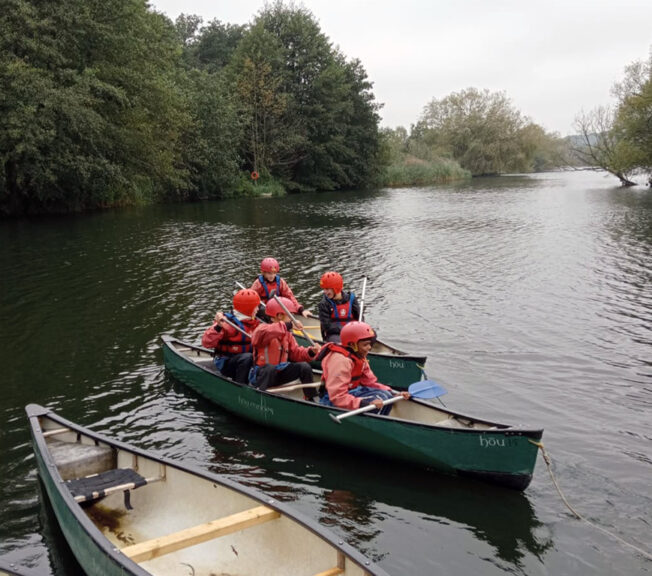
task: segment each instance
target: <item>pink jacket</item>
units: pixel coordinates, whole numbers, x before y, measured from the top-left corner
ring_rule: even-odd
[[[349,394],[349,390],[359,385],[384,390],[391,390],[389,386],[379,383],[376,377],[369,366],[368,362],[365,362],[361,377],[354,385],[351,380],[352,371],[354,364],[352,360],[339,353],[330,353],[323,359],[322,364],[325,380],[326,387],[330,400],[334,406],[350,410],[356,409],[360,407],[361,399]]]

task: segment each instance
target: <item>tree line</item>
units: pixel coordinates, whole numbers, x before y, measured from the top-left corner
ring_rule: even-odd
[[[67,212],[158,202],[208,199],[251,194],[356,189],[386,185],[430,184],[480,175],[548,170],[564,164],[565,142],[518,112],[505,94],[469,88],[429,102],[412,128],[379,129],[380,107],[361,61],[347,58],[321,30],[315,17],[306,9],[278,0],[265,6],[247,25],[234,25],[215,20],[205,24],[199,16],[182,15],[174,22],[139,0],[4,0],[0,16],[0,215]],[[641,128],[640,110],[650,95],[634,96],[643,88],[649,92],[649,63],[632,69],[619,89],[624,107],[614,131],[631,161],[649,142],[649,132]],[[637,167],[649,162],[636,156]]]
[[[205,26],[197,16],[180,16],[175,23],[140,0],[5,0],[0,18],[0,214],[63,212],[162,201],[214,198],[265,191],[360,188],[378,185],[382,167],[378,109],[369,79],[360,61],[349,59],[330,43],[310,11],[278,2],[266,6],[246,27],[212,21]]]
[[[536,172],[554,169],[565,164],[565,142],[555,133],[550,133],[517,110],[505,93],[468,88],[451,94],[441,99],[434,99],[426,105],[418,121],[411,128],[409,133],[404,127],[385,131],[385,137],[389,143],[393,161],[401,160],[416,166],[426,162],[442,165],[454,163],[471,176],[495,175],[510,172]]]

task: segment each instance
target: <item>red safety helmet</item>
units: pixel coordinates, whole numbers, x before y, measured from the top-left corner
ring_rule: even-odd
[[[251,317],[255,314],[256,309],[260,304],[260,296],[255,290],[249,289],[241,289],[233,296],[233,309],[246,316]]]
[[[286,313],[281,306],[274,297],[267,302],[265,311],[268,316],[273,317],[280,313]],[[279,297],[279,299],[292,314],[297,313],[297,307],[292,300],[285,297]]]
[[[320,283],[320,287],[323,289],[333,289],[335,292],[337,294],[341,292],[343,287],[343,281],[342,277],[339,273],[332,271],[328,271],[321,276]]]
[[[269,257],[262,259],[260,267],[262,273],[271,272],[276,273],[280,271],[280,267],[278,262],[276,259]]]
[[[360,340],[376,340],[376,334],[372,327],[363,322],[357,321],[348,322],[341,330],[340,335],[342,346],[355,347]]]

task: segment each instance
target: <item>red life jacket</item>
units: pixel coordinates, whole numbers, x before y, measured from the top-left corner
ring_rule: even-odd
[[[352,308],[355,298],[355,294],[351,293],[348,301],[338,302],[328,298],[327,299],[331,306],[331,319],[335,322],[339,323],[342,326],[353,320],[353,313]]]
[[[281,277],[277,274],[274,281],[270,283],[268,283],[262,274],[257,277],[265,293],[265,295],[261,297],[261,301],[265,304],[269,301],[271,292],[275,291],[276,295],[280,297],[282,296],[281,291]]]
[[[227,338],[221,339],[215,349],[216,356],[232,356],[243,353],[252,351],[251,340],[238,331],[233,334],[229,334]],[[247,333],[251,334],[260,321],[257,320],[248,320],[243,323],[237,319],[234,315],[227,313],[225,315],[230,321],[238,326]]]
[[[258,347],[254,350],[254,361],[255,365],[260,366],[267,364],[278,365],[284,362],[287,362],[289,354],[289,344],[288,346],[286,335],[282,338],[273,338],[268,341],[265,347],[262,348]]]
[[[361,358],[348,348],[336,343],[330,342],[323,346],[320,352],[316,358],[316,360],[321,361],[331,353],[338,353],[342,354],[354,362],[351,374],[351,381],[349,385],[349,390],[358,386],[357,382],[361,379],[364,368],[367,360]],[[322,363],[323,374],[321,379],[324,384],[328,376],[328,368]]]

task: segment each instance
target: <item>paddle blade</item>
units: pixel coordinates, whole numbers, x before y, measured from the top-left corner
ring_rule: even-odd
[[[416,398],[425,399],[436,398],[447,393],[447,390],[432,380],[424,380],[411,384],[408,388],[409,393]]]

